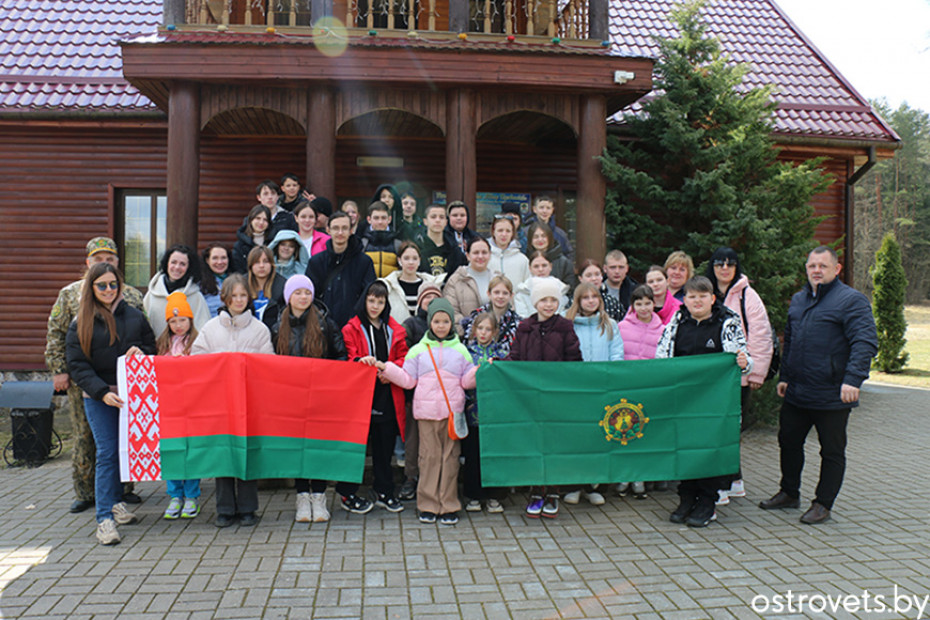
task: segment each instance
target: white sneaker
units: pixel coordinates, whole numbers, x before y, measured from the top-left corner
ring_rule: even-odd
[[[620,497],[625,497],[629,493],[630,487],[630,482],[624,482],[617,485],[617,492]]]
[[[310,495],[310,500],[312,508],[312,518],[313,522],[326,522],[330,520],[331,516],[326,505],[326,497],[325,493],[314,493]]]
[[[181,518],[188,519],[194,518],[200,513],[200,508],[196,498],[186,498],[183,507]]]
[[[112,506],[113,519],[117,525],[126,525],[136,523],[138,520],[135,514],[129,511],[125,503],[120,502]]]
[[[182,509],[182,503],[180,498],[172,497],[164,514],[164,519],[170,520],[174,520],[180,517]]]
[[[491,498],[487,501],[487,505],[486,509],[488,513],[501,513],[505,511],[502,505],[499,500]]]
[[[482,506],[479,500],[469,500],[465,507],[465,511],[470,512],[481,512]]]
[[[296,494],[296,507],[295,522],[306,523],[311,522],[313,517],[310,493],[308,492],[301,492]]]
[[[718,506],[726,505],[730,503],[729,492],[724,490],[718,490],[718,498],[715,503]]]
[[[563,501],[567,504],[574,505],[578,504],[580,502],[581,494],[581,490],[577,490],[568,493],[563,497]]]
[[[744,486],[744,482],[741,478],[737,480],[735,480],[731,483],[731,487],[728,493],[728,497],[745,497],[746,494]]]
[[[116,522],[112,519],[105,519],[105,520],[97,524],[96,536],[100,545],[113,545],[118,544],[121,540],[117,529]]]
[[[606,503],[606,501],[602,494],[596,491],[586,492],[585,494],[588,501],[593,505],[598,506],[602,505]]]

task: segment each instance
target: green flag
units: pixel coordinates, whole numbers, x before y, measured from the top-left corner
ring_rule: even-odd
[[[616,362],[498,362],[480,367],[477,375],[478,412],[480,420],[482,485],[496,486],[605,483],[628,481],[693,479],[735,473],[739,467],[740,401],[740,372],[732,354],[722,353],[678,358]]]

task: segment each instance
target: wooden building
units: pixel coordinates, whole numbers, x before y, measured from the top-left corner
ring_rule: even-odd
[[[84,1],[1,0],[3,41],[0,45],[0,194],[3,199],[0,221],[0,370],[41,369],[46,317],[59,288],[81,275],[85,240],[100,233],[114,236],[121,245],[123,267],[132,282],[145,286],[165,243],[233,243],[236,226],[253,203],[254,187],[260,180],[295,171],[314,193],[333,199],[367,198],[380,182],[403,184],[427,202],[438,191],[474,206],[478,193],[554,194],[575,208],[574,230],[579,258],[604,255],[604,181],[593,158],[604,148],[608,124],[651,89],[654,46],[650,35],[667,33],[668,0],[381,0],[377,3],[318,0],[266,3],[241,0],[164,0]],[[818,230],[823,241],[852,236],[852,184],[872,160],[889,155],[899,139],[770,0],[721,0],[707,9],[710,27],[736,61],[753,63],[746,84],[774,83],[779,86],[776,136],[788,160],[824,156],[837,181],[815,203],[818,213],[832,216]]]

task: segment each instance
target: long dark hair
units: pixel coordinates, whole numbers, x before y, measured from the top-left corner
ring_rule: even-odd
[[[119,285],[119,292],[122,293],[124,282],[122,275],[118,268],[108,263],[98,263],[91,266],[86,273],[82,286],[81,298],[77,318],[77,332],[81,348],[86,357],[90,358],[94,324],[96,317],[100,317],[104,321],[109,333],[109,345],[112,346],[118,338],[116,322],[111,309],[98,301],[93,290],[95,281],[107,273],[113,273]]]
[[[159,264],[159,271],[167,276],[169,263],[171,255],[176,252],[181,253],[186,255],[188,260],[188,268],[184,277],[179,281],[182,288],[189,281],[193,281],[199,285],[201,282],[201,273],[199,257],[195,253],[189,246],[181,244],[175,244],[165,251]]]
[[[210,243],[202,252],[201,257],[203,262],[202,269],[205,276],[200,284],[201,292],[205,295],[219,295],[219,289],[216,276],[209,266],[208,259],[213,249],[221,249],[226,253],[228,262],[226,274],[229,273],[231,256],[229,251],[224,245],[217,243]]]
[[[327,352],[327,342],[324,336],[317,307],[311,303],[310,307],[304,312],[306,319],[304,334],[301,343],[301,357],[324,358]],[[278,336],[275,346],[278,355],[290,355],[290,344],[292,325],[301,319],[292,316],[290,303],[281,314]]]

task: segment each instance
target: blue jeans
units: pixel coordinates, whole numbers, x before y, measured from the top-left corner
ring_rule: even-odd
[[[98,400],[84,398],[85,414],[96,444],[96,461],[95,484],[96,519],[98,523],[112,518],[112,506],[121,501],[123,489],[120,477],[119,452],[119,409],[109,406]]]
[[[166,487],[167,493],[171,498],[188,499],[192,499],[199,498],[201,494],[199,478],[189,480],[166,480]]]

